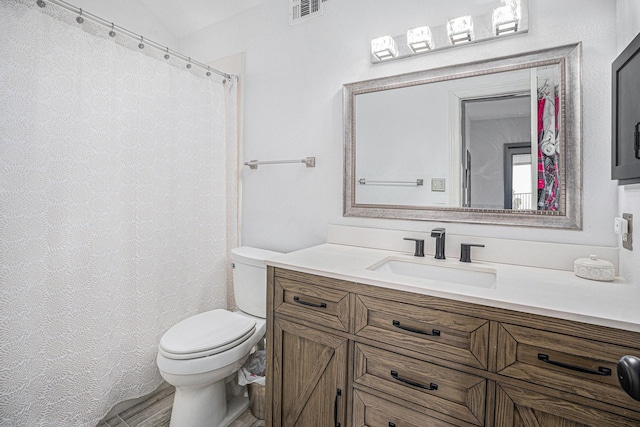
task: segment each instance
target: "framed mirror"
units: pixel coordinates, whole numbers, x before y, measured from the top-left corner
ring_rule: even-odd
[[[345,155],[344,182],[344,216],[441,221],[574,229],[581,229],[582,194],[581,145],[581,85],[580,80],[581,44],[575,44],[546,50],[347,84],[343,88]]]

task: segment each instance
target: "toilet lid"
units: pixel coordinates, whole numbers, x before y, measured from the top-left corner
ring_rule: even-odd
[[[172,327],[164,334],[160,341],[160,351],[167,357],[175,359],[186,359],[205,356],[221,352],[240,344],[250,337],[255,331],[256,320],[239,314],[222,309],[218,309],[195,315],[183,320]]]

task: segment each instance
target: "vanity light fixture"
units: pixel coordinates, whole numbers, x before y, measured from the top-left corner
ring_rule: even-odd
[[[407,44],[413,53],[417,53],[433,49],[434,45],[431,29],[427,26],[423,26],[407,30]]]
[[[474,38],[473,22],[470,15],[449,19],[447,23],[447,31],[451,44],[454,45],[465,43],[472,41]]]
[[[391,36],[387,35],[385,36],[379,37],[371,40],[371,52],[374,56],[380,60],[398,57],[398,48],[396,42]]]
[[[373,39],[370,43],[370,60],[372,64],[377,64],[390,62],[411,57],[486,41],[495,41],[509,36],[527,33],[529,25],[528,10],[530,0],[490,0],[494,4],[482,11],[445,20],[439,24],[434,22],[422,21],[429,26],[409,27],[404,33],[387,35]],[[482,0],[488,4],[489,0]]]
[[[505,6],[499,7],[493,10],[492,19],[493,32],[497,36],[504,34],[514,33],[517,32],[521,17],[521,9],[519,0],[511,0]]]

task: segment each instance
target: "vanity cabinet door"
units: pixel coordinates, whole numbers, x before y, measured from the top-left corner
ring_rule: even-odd
[[[619,384],[616,372],[616,364],[623,355],[640,356],[640,349],[628,347],[552,332],[503,323],[498,325],[497,372],[501,375],[530,382],[632,410],[640,412],[640,402],[634,400],[626,394]],[[635,343],[640,345],[640,339]]]
[[[486,379],[409,357],[397,354],[356,342],[354,354],[354,383],[402,399],[412,405],[418,405],[450,416],[477,426],[484,426],[485,416]]]
[[[361,390],[355,390],[353,398],[353,427],[467,427],[473,427],[473,425],[462,421],[433,412],[429,413],[417,412],[415,405],[411,409]]]
[[[345,426],[346,416],[348,349],[347,339],[284,320],[276,318],[274,322],[273,347],[274,351],[273,366],[273,386],[274,394],[272,398],[274,427]]]
[[[517,387],[503,384],[496,384],[496,400],[495,427],[633,427],[638,427],[638,421],[629,419],[619,415],[611,413],[585,405],[578,404]]]
[[[355,302],[354,328],[357,336],[368,338],[390,345],[481,369],[488,369],[489,321],[482,319],[411,304],[390,301],[366,296],[358,295]]]
[[[345,332],[349,331],[349,292],[325,287],[312,283],[298,281],[276,276],[274,290],[274,309],[276,313],[311,322]]]

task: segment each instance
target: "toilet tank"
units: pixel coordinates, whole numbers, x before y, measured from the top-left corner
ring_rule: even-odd
[[[266,318],[266,267],[264,261],[282,253],[267,250],[243,246],[231,250],[231,256],[233,267],[233,283],[235,300],[237,308],[244,312],[260,318]]]

